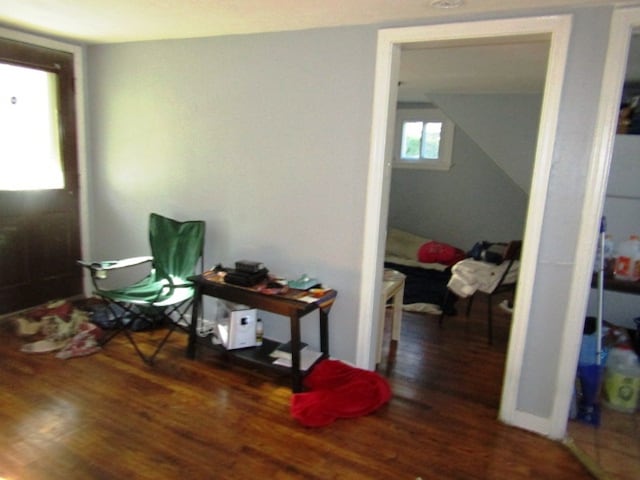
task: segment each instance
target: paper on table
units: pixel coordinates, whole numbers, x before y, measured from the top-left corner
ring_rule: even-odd
[[[322,352],[318,352],[311,349],[307,347],[300,351],[300,370],[305,371],[309,369],[313,365],[316,360],[322,356]],[[273,362],[274,365],[278,365],[286,367],[291,368],[292,364],[291,358],[276,358]]]
[[[291,341],[285,343],[281,343],[273,352],[269,355],[276,358],[278,357],[283,358],[291,358],[292,348]],[[299,351],[303,350],[307,347],[307,343],[303,342],[300,342],[300,347]]]
[[[303,301],[309,303],[317,302],[318,298],[311,295],[308,295],[298,298],[298,300]]]

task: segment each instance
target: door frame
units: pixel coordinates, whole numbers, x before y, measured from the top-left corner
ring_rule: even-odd
[[[26,33],[0,27],[0,36],[4,38],[73,54],[75,85],[76,132],[79,182],[78,180],[79,198],[80,238],[81,250],[83,257],[90,258],[88,195],[87,132],[86,119],[85,52],[84,47]],[[83,284],[85,293],[91,290],[90,280],[85,277]]]
[[[586,190],[579,233],[579,237],[584,240],[576,245],[576,263],[574,269],[570,298],[580,298],[584,296],[585,285],[590,285],[592,274],[591,262],[598,242],[598,234],[605,201],[606,193],[616,134],[620,103],[626,73],[630,42],[634,28],[640,28],[640,6],[616,9],[612,14],[608,44],[595,128],[601,135],[594,136],[586,182]],[[573,389],[568,387],[559,390],[552,414],[550,436],[559,437],[565,433],[567,413],[571,400]],[[566,341],[559,368],[558,385],[572,385],[575,377],[575,362],[569,360],[578,358],[580,346],[575,342]],[[566,321],[563,335],[565,339],[580,338],[583,327],[577,320],[583,318],[584,306],[574,301],[568,304],[567,319],[576,319],[576,322]]]
[[[516,416],[516,404],[534,282],[553,153],[572,19],[571,15],[546,16],[454,23],[379,30],[378,34],[373,111],[362,262],[362,274],[356,359],[358,365],[370,368],[375,367],[376,323],[379,316],[374,313],[380,310],[380,291],[382,283],[383,261],[391,170],[391,154],[397,95],[397,82],[401,45],[409,43],[438,42],[448,40],[466,40],[541,34],[549,35],[550,45],[548,66],[544,90],[525,231],[523,238],[525,246],[522,255],[518,291],[518,300],[514,309],[510,342],[505,373],[500,415],[505,422],[517,424],[530,430],[540,431],[542,426],[537,418]]]

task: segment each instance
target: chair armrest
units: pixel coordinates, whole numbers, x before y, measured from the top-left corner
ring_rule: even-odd
[[[127,268],[154,261],[152,256],[141,256],[139,257],[133,257],[125,259],[113,261],[104,261],[90,262],[79,260],[76,262],[83,267],[89,269],[91,273],[91,277],[95,288],[98,289],[98,281],[105,280],[108,276],[108,271]]]
[[[90,262],[79,260],[77,263],[86,268],[93,270],[111,270],[129,267],[153,261],[153,257],[149,256],[141,256],[139,257],[135,257],[113,261],[104,261]]]

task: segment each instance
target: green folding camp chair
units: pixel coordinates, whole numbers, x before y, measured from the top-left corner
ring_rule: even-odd
[[[125,334],[139,355],[147,364],[151,364],[172,333],[177,327],[187,331],[188,322],[184,315],[189,312],[193,301],[194,289],[192,283],[186,279],[195,273],[199,261],[202,272],[204,263],[203,255],[205,224],[202,220],[181,222],[152,213],[149,219],[149,238],[152,256],[130,258],[116,261],[87,262],[79,261],[82,266],[90,269],[96,295],[104,299],[114,321],[114,329],[108,333],[102,343],[104,345],[121,332]],[[109,274],[115,270],[129,268],[149,262],[152,265],[148,275],[141,280],[127,286],[118,288],[101,288]],[[132,330],[146,330],[165,325],[169,328],[150,355],[145,355],[132,334]]]

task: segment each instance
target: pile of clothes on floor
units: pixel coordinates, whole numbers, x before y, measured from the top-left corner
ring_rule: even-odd
[[[21,351],[27,353],[43,353],[56,352],[56,357],[64,359],[88,355],[101,351],[100,340],[104,332],[100,327],[90,321],[91,314],[86,311],[78,308],[71,302],[61,299],[27,311],[13,318],[17,335],[33,341],[22,344]]]
[[[291,401],[291,415],[303,425],[309,427],[320,427],[328,425],[340,418],[352,418],[367,415],[376,411],[390,400],[392,393],[387,380],[377,373],[352,366],[338,360],[326,359],[318,363],[304,380],[304,385],[307,391],[293,394]]]

